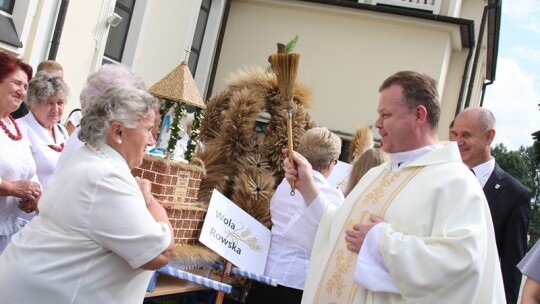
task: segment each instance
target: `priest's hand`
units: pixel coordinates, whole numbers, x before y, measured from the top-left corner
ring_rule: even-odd
[[[284,165],[285,177],[291,185],[293,180],[295,188],[301,193],[307,207],[316,198],[320,190],[315,183],[313,176],[313,170],[311,165],[307,159],[296,151],[293,151],[293,161],[291,162],[289,158],[289,151],[287,148],[282,150],[285,156]]]
[[[383,221],[383,219],[371,213],[370,218],[371,223],[367,224],[355,224],[352,230],[347,230],[346,233],[345,239],[347,243],[347,248],[351,251],[358,254],[360,250],[367,234],[375,225]]]

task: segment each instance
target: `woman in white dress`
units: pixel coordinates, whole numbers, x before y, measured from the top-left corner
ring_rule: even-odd
[[[141,166],[146,147],[155,144],[152,134],[154,122],[156,99],[145,91],[125,88],[114,88],[107,91],[87,109],[81,123],[79,137],[85,143],[55,176],[40,201],[40,215],[36,217],[22,230],[13,237],[11,242],[0,257],[0,298],[3,303],[142,303],[153,272],[169,262],[174,244],[171,227],[165,210],[153,197],[150,191],[150,181],[132,177],[131,169]]]
[[[30,142],[33,157],[36,164],[38,178],[44,190],[46,189],[55,171],[56,164],[69,136],[67,131],[64,126],[58,123],[62,116],[67,99],[69,90],[62,77],[42,71],[35,76],[29,83],[28,94],[25,102],[28,106],[30,111],[27,115],[17,120],[23,134]]]
[[[21,60],[4,52],[0,52],[0,176],[0,254],[9,242],[13,234],[20,230],[19,218],[27,212],[32,212],[37,209],[37,203],[41,194],[41,188],[36,175],[36,168],[26,138],[21,132],[17,123],[10,114],[20,106],[27,94],[28,80],[32,75],[32,68]]]

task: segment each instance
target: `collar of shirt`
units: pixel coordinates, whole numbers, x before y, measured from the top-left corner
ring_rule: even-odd
[[[391,160],[392,168],[392,172],[399,172],[401,169],[420,157],[434,150],[438,149],[443,146],[439,144],[431,145],[427,146],[414,150],[402,152],[394,153],[390,153],[389,156]]]
[[[487,182],[487,181],[493,172],[495,167],[495,160],[492,156],[492,158],[486,162],[483,163],[471,168],[474,172],[482,187],[484,187]]]
[[[326,178],[320,172],[316,170],[313,170],[312,173],[314,180],[322,183],[326,185],[330,186],[330,184]]]

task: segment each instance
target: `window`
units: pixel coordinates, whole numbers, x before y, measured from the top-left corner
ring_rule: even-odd
[[[203,43],[203,40],[210,13],[210,9],[212,4],[212,0],[202,0],[201,5],[201,9],[198,17],[193,40],[191,48],[191,52],[189,58],[188,65],[192,74],[195,75],[199,58],[200,57]]]
[[[0,0],[0,10],[6,13],[11,15],[13,13],[14,3],[15,5],[15,0]]]
[[[0,42],[6,43],[8,45],[20,48],[22,45],[14,23],[12,17],[14,7],[15,3],[15,0],[0,0]]]
[[[125,47],[129,31],[131,20],[134,12],[135,4],[135,0],[117,0],[114,11],[117,14],[122,17],[122,21],[115,27],[110,27],[105,49],[103,63],[122,62]]]

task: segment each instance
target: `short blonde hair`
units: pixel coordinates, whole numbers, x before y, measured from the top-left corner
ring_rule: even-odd
[[[46,61],[42,61],[38,66],[36,72],[36,74],[42,71],[50,70],[59,71],[63,71],[63,67],[57,62],[52,60],[44,60]]]
[[[346,190],[343,192],[346,197],[352,190],[364,175],[372,168],[380,165],[389,160],[389,155],[382,150],[377,148],[369,148],[353,163],[348,180]]]
[[[320,171],[327,167],[332,160],[337,160],[341,152],[341,139],[326,128],[322,127],[316,127],[305,132],[300,141],[297,151],[306,158],[315,170]]]

